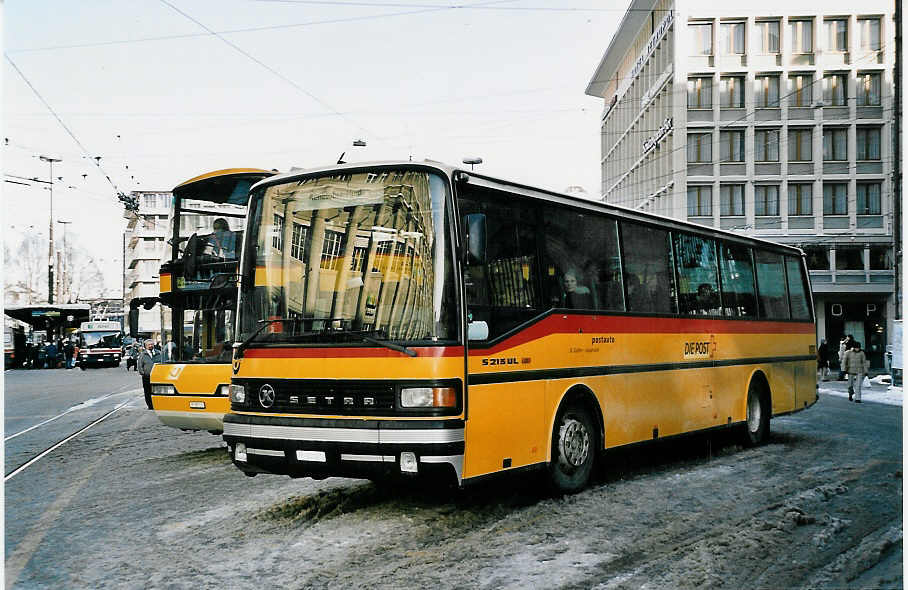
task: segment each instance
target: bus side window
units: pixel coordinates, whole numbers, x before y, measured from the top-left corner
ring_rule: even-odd
[[[790,320],[786,280],[782,255],[760,250],[755,250],[758,298],[761,318],[775,320]]]
[[[627,295],[627,310],[633,312],[664,313],[676,313],[674,274],[671,259],[671,245],[667,231],[630,222],[621,222],[623,272]]]
[[[604,216],[555,208],[544,211],[545,245],[544,276],[545,300],[550,306],[572,309],[623,310],[623,296],[619,273],[618,256],[617,222]]]
[[[469,321],[481,321],[488,323],[488,338],[493,339],[538,315],[540,311],[539,267],[537,253],[537,211],[530,201],[524,201],[510,196],[500,196],[497,192],[478,189],[460,200],[460,216],[481,212],[486,215],[487,246],[485,264],[478,264],[474,261],[467,265],[465,276]]]
[[[719,242],[720,262],[720,274],[722,289],[722,298],[725,316],[746,317],[756,318],[757,312],[756,295],[755,291],[753,262],[750,248],[743,246]]]
[[[679,281],[679,308],[681,314],[698,315],[721,315],[718,282],[718,270],[715,249],[715,243],[711,240],[686,234],[674,233],[675,251]]]

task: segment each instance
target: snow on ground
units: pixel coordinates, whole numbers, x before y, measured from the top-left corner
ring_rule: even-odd
[[[889,375],[876,377],[871,380],[870,386],[864,385],[861,390],[862,396],[862,402],[873,402],[901,406],[903,405],[903,388],[888,385]],[[819,393],[848,398],[847,388],[847,381],[819,381]]]

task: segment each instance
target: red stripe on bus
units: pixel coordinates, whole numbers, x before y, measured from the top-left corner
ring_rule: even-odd
[[[680,318],[620,316],[592,316],[553,314],[515,335],[491,347],[472,351],[470,356],[494,353],[554,334],[571,334],[586,333],[600,335],[643,334],[780,334],[815,334],[814,323],[757,321],[736,321],[720,319]]]

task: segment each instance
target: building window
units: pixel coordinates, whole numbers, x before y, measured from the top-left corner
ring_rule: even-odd
[[[326,270],[338,270],[338,264],[342,257],[342,248],[344,240],[344,233],[326,229],[322,249],[320,267]]]
[[[275,214],[273,215],[272,238],[272,247],[278,251],[282,251],[283,247],[283,234],[284,220],[282,216]]]
[[[362,272],[364,264],[364,261],[367,250],[367,248],[363,246],[355,246],[352,254],[350,270],[356,272]]]
[[[892,264],[891,249],[887,246],[871,246],[869,250],[869,256],[870,270],[892,270]]]
[[[744,184],[728,184],[721,186],[720,193],[720,216],[744,216]]]
[[[827,128],[823,130],[823,147],[824,153],[823,157],[824,161],[847,161],[847,138],[848,130],[845,128]]]
[[[755,193],[755,216],[779,216],[779,185],[758,185],[754,187]]]
[[[848,185],[844,183],[826,183],[823,187],[823,215],[848,215],[847,204],[847,189]]]
[[[880,160],[881,132],[880,127],[858,127],[856,131],[856,160]]]
[[[805,183],[788,184],[788,212],[789,216],[809,216],[813,214],[812,209],[812,184]]]
[[[881,48],[881,23],[879,18],[859,18],[857,21],[858,30],[860,31],[860,49],[863,51],[879,51]]]
[[[791,53],[796,54],[807,54],[813,52],[813,37],[812,20],[789,20],[789,33]]]
[[[712,186],[689,186],[687,190],[687,211],[688,217],[712,217]]]
[[[745,22],[721,22],[719,32],[720,32],[719,45],[721,53],[726,54],[745,54]]]
[[[731,131],[720,131],[720,154],[721,162],[744,162],[744,156],[745,134],[743,130],[735,130]]]
[[[292,221],[293,225],[291,251],[291,257],[292,257],[303,262],[304,250],[304,245],[306,241],[306,226]]]
[[[808,247],[806,246],[802,248],[806,256],[808,270],[826,271],[830,270],[829,256],[829,252],[828,248],[822,247]]]
[[[756,52],[762,54],[777,54],[780,50],[780,22],[777,20],[759,21],[755,22],[756,46]]]
[[[789,99],[789,106],[798,107],[808,107],[812,106],[813,100],[812,96],[813,92],[813,74],[796,74],[789,77],[790,86]]]
[[[758,129],[755,132],[755,149],[754,153],[755,161],[760,162],[777,162],[779,159],[779,130],[775,129],[770,130]]]
[[[881,215],[881,183],[858,183],[856,186],[857,193],[856,206],[856,211],[857,215]]]
[[[832,52],[843,52],[847,51],[847,19],[829,19],[824,22],[826,33],[826,50]]]
[[[881,106],[881,75],[877,72],[863,72],[858,75],[857,82],[857,106]]]
[[[688,80],[688,108],[693,109],[712,109],[712,77],[695,77]]]
[[[788,148],[789,150],[789,161],[795,162],[812,161],[813,157],[812,150],[812,142],[813,130],[810,128],[789,128]]]
[[[757,108],[774,108],[779,106],[779,77],[775,75],[764,75],[755,77],[755,99]]]
[[[691,55],[713,55],[712,44],[712,23],[703,23],[693,22],[688,25],[690,36]]]
[[[863,247],[836,247],[836,261],[835,266],[837,271],[860,270],[864,270],[864,264],[863,255],[864,251]]]
[[[847,80],[845,74],[837,73],[835,74],[826,74],[823,80],[823,99],[826,106],[845,106],[847,98]]]
[[[697,163],[712,162],[711,150],[712,142],[712,133],[693,133],[688,135],[687,154],[688,162]]]
[[[720,85],[721,107],[726,108],[744,108],[744,77],[740,76],[725,76],[720,78]]]

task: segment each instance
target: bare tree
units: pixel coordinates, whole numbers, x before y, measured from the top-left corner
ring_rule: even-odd
[[[25,233],[17,244],[11,245],[8,241],[4,241],[4,274],[5,278],[4,293],[5,300],[9,301],[14,291],[22,293],[27,304],[32,304],[47,300],[47,247],[45,238],[35,233]]]

